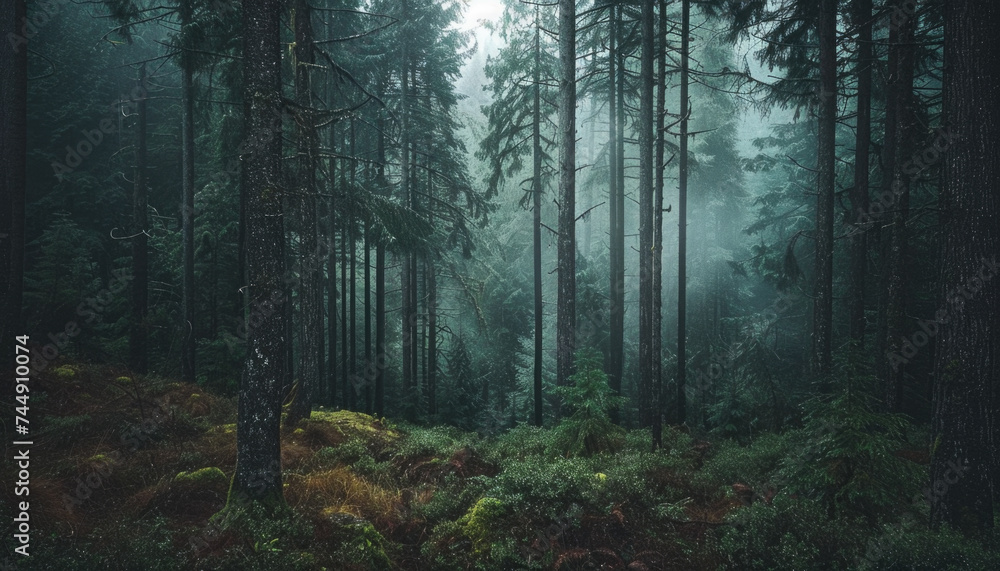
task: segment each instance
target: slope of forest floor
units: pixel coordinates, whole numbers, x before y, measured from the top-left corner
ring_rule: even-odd
[[[758,437],[751,443],[699,439],[672,428],[665,432],[663,449],[653,453],[648,431],[628,431],[612,450],[575,458],[559,452],[552,430],[520,427],[490,438],[448,427],[418,427],[352,412],[316,410],[309,419],[282,431],[282,460],[288,509],[270,518],[258,513],[240,513],[224,521],[212,517],[223,508],[235,461],[235,400],[212,395],[196,385],[128,376],[108,367],[65,364],[44,372],[33,389],[36,419],[30,495],[33,538],[29,559],[14,555],[10,534],[4,534],[5,556],[20,569],[94,569],[154,571],[161,569],[499,569],[1000,569],[1000,554],[987,548],[997,537],[978,540],[926,529],[922,504],[906,500],[919,494],[926,453],[902,439],[887,456],[865,441],[855,453],[830,448],[849,431],[840,424],[818,436],[805,427]],[[9,522],[16,499],[11,486],[4,487],[3,517]],[[4,463],[4,482],[14,481],[14,463]]]

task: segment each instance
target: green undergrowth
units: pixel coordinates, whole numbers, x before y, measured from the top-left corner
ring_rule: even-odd
[[[763,433],[745,442],[721,438],[703,439],[676,428],[665,427],[661,448],[653,451],[649,431],[612,429],[598,439],[589,432],[607,429],[604,405],[589,409],[588,401],[603,398],[594,366],[580,368],[585,378],[564,423],[547,429],[521,425],[490,438],[451,427],[413,425],[346,411],[321,411],[282,432],[285,507],[263,512],[254,503],[220,517],[235,462],[234,404],[198,386],[137,377],[127,383],[138,390],[124,395],[117,371],[75,365],[42,377],[38,384],[48,394],[38,446],[48,453],[32,467],[33,555],[25,569],[157,570],[161,569],[360,570],[433,569],[979,569],[1000,568],[999,537],[967,538],[947,529],[932,532],[927,525],[927,505],[912,501],[923,486],[919,436],[904,418],[879,413],[862,393],[836,395],[807,404],[794,427],[780,433]],[[2,502],[0,517],[12,518],[11,502]],[[0,558],[14,554],[9,535]]]

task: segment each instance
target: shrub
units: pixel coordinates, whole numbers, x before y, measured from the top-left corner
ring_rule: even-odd
[[[858,569],[876,569],[888,571],[944,571],[972,569],[1000,569],[1000,533],[994,532],[992,539],[992,549],[987,548],[983,542],[965,537],[960,533],[945,526],[936,532],[922,525],[907,526],[895,524],[884,526],[881,534],[868,540],[858,562]]]
[[[730,513],[727,520],[733,524],[718,531],[718,545],[727,569],[752,570],[853,569],[856,551],[842,550],[841,546],[859,546],[866,535],[860,522],[843,519],[828,521],[821,503],[810,500],[797,500],[784,496],[776,496],[772,505],[757,503]]]
[[[511,459],[520,460],[533,455],[548,455],[553,449],[554,432],[550,429],[542,428],[529,425],[519,425],[498,436],[486,446],[483,452],[484,459],[495,464],[500,465]]]
[[[486,480],[487,494],[498,499],[514,513],[530,514],[544,518],[557,518],[572,504],[584,498],[598,498],[600,483],[590,462],[583,458],[560,458],[548,459],[538,456],[533,456],[520,461],[510,461],[505,464],[503,471],[494,478]]]
[[[443,425],[427,428],[421,428],[415,427],[411,428],[408,435],[402,439],[396,452],[396,457],[411,458],[424,456],[445,457],[450,457],[455,450],[464,447],[474,447],[475,441],[474,435],[450,426]]]
[[[711,489],[720,486],[728,486],[738,482],[745,483],[755,490],[759,491],[774,484],[776,479],[775,475],[784,457],[788,454],[791,444],[791,436],[768,433],[759,437],[746,447],[733,440],[721,440],[695,477],[695,483],[703,485]]]

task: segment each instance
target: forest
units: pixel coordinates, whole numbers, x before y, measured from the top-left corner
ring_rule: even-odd
[[[980,0],[0,0],[0,340],[4,443],[0,570],[670,570],[1000,570],[1000,135],[1000,2]]]

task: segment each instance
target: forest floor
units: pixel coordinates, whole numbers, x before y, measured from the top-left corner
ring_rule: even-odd
[[[67,364],[43,372],[33,389],[34,415],[41,418],[34,431],[31,483],[32,556],[9,556],[19,569],[268,569],[658,569],[777,568],[768,559],[777,558],[780,568],[893,568],[875,564],[900,546],[888,530],[873,559],[870,535],[850,531],[855,522],[846,516],[825,526],[806,520],[823,519],[821,509],[771,484],[774,467],[789,452],[782,436],[762,437],[752,446],[700,440],[676,430],[666,430],[663,449],[651,453],[648,431],[628,431],[617,451],[574,458],[552,452],[551,430],[520,427],[491,438],[448,427],[420,427],[345,411],[318,410],[294,427],[282,428],[283,492],[289,508],[273,519],[249,512],[221,523],[215,516],[224,506],[235,463],[235,400],[210,394],[199,386],[160,379],[130,377],[108,367]],[[9,485],[3,489],[5,522],[16,499]],[[4,482],[13,481],[13,463],[4,463]],[[911,449],[908,461],[926,461]],[[4,551],[13,550],[7,533]]]

